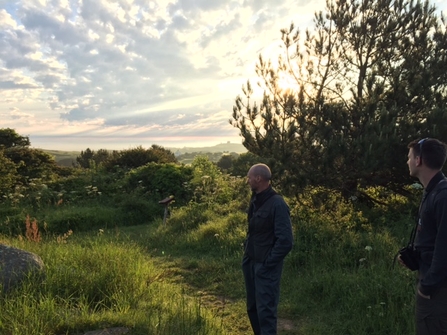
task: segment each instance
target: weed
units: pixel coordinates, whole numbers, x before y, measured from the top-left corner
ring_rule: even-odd
[[[35,219],[31,221],[29,214],[28,216],[27,214],[25,223],[26,227],[25,236],[28,241],[34,242],[38,243],[41,242],[41,235],[38,227],[37,220]]]

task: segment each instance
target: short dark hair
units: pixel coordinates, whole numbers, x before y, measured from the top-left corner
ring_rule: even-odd
[[[447,155],[447,145],[439,140],[432,138],[427,138],[419,140],[415,140],[409,143],[407,148],[413,149],[413,153],[414,157],[419,156],[423,161],[426,166],[432,169],[436,169],[441,170],[446,161]]]

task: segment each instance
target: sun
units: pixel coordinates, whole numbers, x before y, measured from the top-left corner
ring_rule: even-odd
[[[285,73],[281,73],[278,78],[276,83],[278,88],[281,93],[297,93],[300,87],[295,77],[294,78],[291,74]]]

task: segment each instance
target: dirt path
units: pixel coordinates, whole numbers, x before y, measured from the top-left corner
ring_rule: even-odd
[[[301,334],[299,332],[297,323],[289,319],[279,318],[278,321],[278,333],[282,335],[297,335]]]

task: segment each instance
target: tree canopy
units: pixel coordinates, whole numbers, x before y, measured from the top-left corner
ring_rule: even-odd
[[[170,150],[158,145],[154,144],[148,149],[146,149],[141,146],[138,147],[120,151],[115,150],[113,151],[108,151],[105,149],[100,149],[96,152],[88,148],[79,155],[76,159],[77,163],[83,168],[90,168],[97,167],[101,165],[105,167],[106,170],[112,170],[117,166],[126,169],[130,169],[140,167],[152,162],[159,163],[177,163],[177,160],[175,156]]]
[[[280,32],[284,52],[280,55],[277,62],[265,61],[261,54],[256,69],[264,94],[259,104],[255,102],[253,85],[249,81],[243,88],[243,95],[236,98],[230,123],[239,129],[245,146],[249,151],[270,161],[274,172],[281,177],[283,188],[296,193],[306,185],[323,185],[340,191],[347,197],[359,194],[359,187],[382,186],[393,191],[403,193],[405,184],[410,182],[406,163],[407,145],[411,140],[424,137],[433,137],[447,141],[447,42],[446,21],[429,2],[418,2],[403,0],[358,1],[354,0],[327,0],[326,11],[315,13],[313,29],[308,28],[304,34],[293,24]],[[293,86],[281,87],[284,78],[294,82]]]
[[[42,182],[47,182],[53,180],[56,176],[65,175],[68,173],[64,168],[57,166],[54,157],[43,151],[35,148],[30,148],[30,141],[28,137],[19,135],[14,129],[6,128],[0,128],[0,197],[13,191],[16,185],[27,185],[32,179],[38,179]]]
[[[8,128],[0,128],[0,149],[6,149],[14,147],[27,147],[30,145],[30,141],[28,137],[19,135],[14,129]]]

